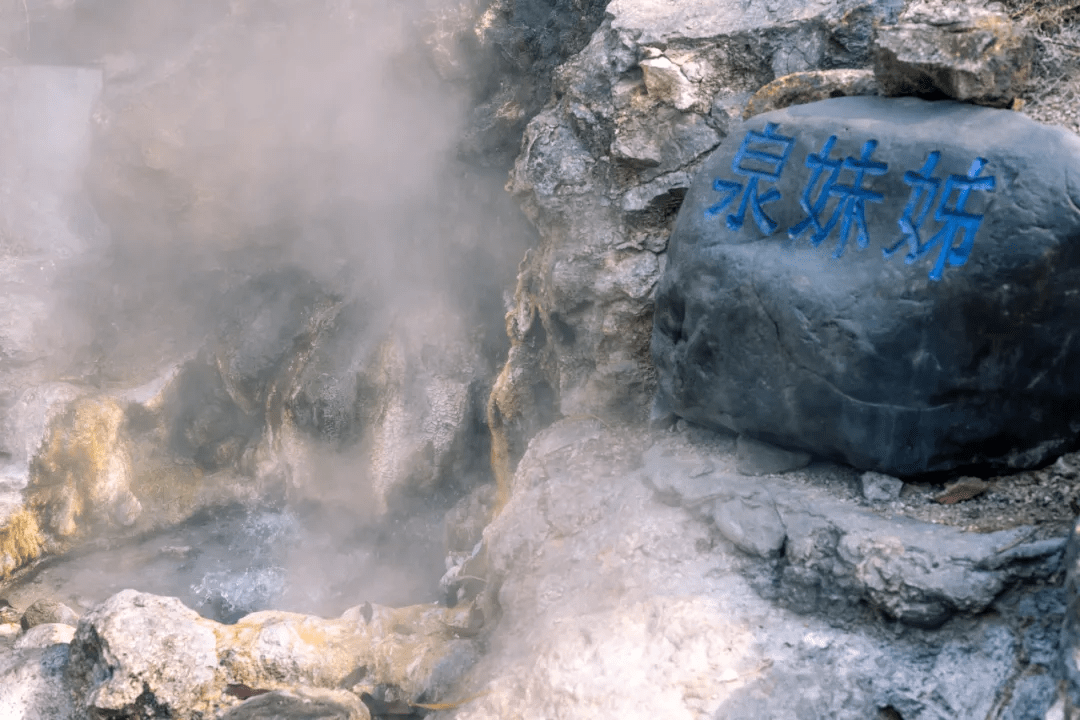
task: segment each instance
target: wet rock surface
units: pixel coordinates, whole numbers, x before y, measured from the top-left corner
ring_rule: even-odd
[[[1020,469],[1044,463],[1075,445],[1080,421],[1057,400],[1072,393],[1077,355],[1070,348],[1077,223],[1068,159],[1080,151],[1076,136],[1009,112],[911,99],[838,98],[758,116],[734,133],[704,166],[682,207],[658,291],[653,350],[659,373],[661,402],[688,419],[749,433],[822,456],[839,458],[859,468],[907,476],[968,466]],[[857,181],[869,200],[831,200],[845,191],[824,189],[818,160],[832,153],[864,165]],[[763,147],[774,142],[768,173],[783,169],[778,181],[736,176],[745,152]],[[949,219],[961,211],[941,198],[932,202],[915,177],[965,193],[964,228]],[[834,186],[849,179],[835,159]]]

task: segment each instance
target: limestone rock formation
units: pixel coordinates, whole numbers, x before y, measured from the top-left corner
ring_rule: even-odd
[[[1000,469],[1033,467],[1073,448],[1080,432],[1076,383],[1080,354],[1071,345],[1080,232],[1071,165],[1080,159],[1080,139],[1008,111],[912,99],[838,98],[757,116],[736,131],[707,162],[689,192],[671,240],[665,274],[658,291],[653,350],[660,377],[660,401],[691,421],[728,428],[871,470],[902,476],[980,464]]]

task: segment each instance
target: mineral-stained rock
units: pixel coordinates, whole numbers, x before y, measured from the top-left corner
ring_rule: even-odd
[[[1070,449],[1080,432],[1080,351],[1073,340],[1080,299],[1073,290],[1080,275],[1080,215],[1074,167],[1080,160],[1080,139],[1066,131],[1037,124],[1015,113],[947,102],[931,103],[915,99],[839,98],[756,116],[713,153],[685,200],[669,250],[667,268],[658,290],[652,352],[660,374],[660,401],[687,420],[753,434],[775,443],[843,460],[856,467],[901,476],[966,466],[1029,467]]]
[[[848,96],[879,95],[881,89],[871,70],[834,69],[799,72],[778,78],[758,90],[750,99],[743,114],[744,119],[763,113],[787,107],[837,97]]]
[[[920,0],[908,6],[896,24],[879,28],[876,42],[875,75],[887,95],[916,95],[930,99],[947,98],[1006,108],[1023,91],[1029,76],[1034,52],[1034,40],[1027,31],[1013,24],[1007,15],[970,3],[953,3],[940,0]]]
[[[171,717],[191,717],[200,712],[208,714],[238,703],[236,693],[226,694],[229,684],[270,691],[309,688],[329,690],[373,691],[377,686],[392,686],[407,697],[445,697],[456,680],[477,658],[474,640],[453,637],[445,628],[467,624],[468,609],[449,610],[435,606],[415,606],[397,609],[369,605],[352,608],[336,619],[324,619],[292,613],[268,611],[251,614],[228,626],[201,617],[178,600],[125,590],[88,612],[80,622],[71,646],[71,657],[66,676],[80,705],[78,711],[91,718],[139,718],[154,713],[171,713]]]

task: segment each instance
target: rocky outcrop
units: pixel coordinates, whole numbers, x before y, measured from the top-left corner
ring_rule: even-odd
[[[607,18],[584,49],[561,66],[555,76],[552,100],[529,124],[508,186],[542,236],[542,242],[521,264],[516,295],[506,321],[513,349],[492,397],[491,424],[508,460],[495,459],[496,474],[507,480],[531,433],[533,418],[595,414],[605,417],[639,417],[650,402],[656,379],[647,352],[654,289],[662,270],[672,221],[701,161],[736,125],[749,96],[777,76],[832,67],[869,66],[873,22],[893,19],[885,6],[851,6],[842,2],[792,7],[697,5],[673,10],[652,2],[617,0],[609,4]]]
[[[691,421],[728,428],[891,475],[910,475],[984,464],[1000,471],[1041,465],[1076,445],[1080,415],[1062,408],[1061,398],[1074,396],[1080,357],[1070,342],[1076,308],[1072,289],[1078,272],[1080,219],[1070,178],[1070,158],[1080,159],[1080,141],[1070,133],[1036,123],[1016,113],[912,99],[840,98],[769,113],[748,121],[708,160],[687,196],[670,243],[665,274],[658,289],[653,351],[661,380],[659,401]]]
[[[1030,76],[1035,47],[1034,39],[1026,29],[1014,24],[1005,13],[974,4],[946,3],[935,0],[920,0],[909,5],[892,26],[881,28],[876,36],[875,73],[886,95],[911,95],[932,99],[948,98],[997,107],[1009,107],[1024,90]]]
[[[509,716],[587,718],[606,711],[637,717],[826,718],[1043,717],[1056,700],[1058,630],[1064,613],[1064,593],[1048,579],[1059,569],[1065,537],[1033,538],[1030,527],[983,533],[902,517],[904,504],[872,507],[854,490],[855,473],[820,463],[801,471],[751,480],[737,475],[734,437],[692,431],[680,433],[606,429],[599,421],[562,421],[536,435],[514,476],[512,498],[483,536],[492,576],[483,599],[502,611],[489,651],[464,684],[490,691],[450,715],[459,720]],[[879,612],[904,619],[902,626],[883,619]]]

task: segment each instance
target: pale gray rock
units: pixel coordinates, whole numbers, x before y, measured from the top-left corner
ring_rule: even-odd
[[[865,500],[875,503],[888,502],[898,499],[903,486],[903,481],[897,478],[880,473],[872,472],[864,472],[859,479],[861,492]]]
[[[86,716],[78,712],[73,702],[70,686],[65,675],[70,650],[66,644],[53,644],[47,647],[39,647],[0,652],[0,717],[16,720],[80,720]]]
[[[1059,565],[1063,547],[1062,539],[1018,542],[1030,534],[1026,529],[972,534],[953,527],[919,522],[904,517],[886,518],[868,511],[853,500],[841,499],[805,484],[815,470],[750,480],[733,472],[738,456],[721,443],[716,454],[676,452],[669,443],[659,443],[644,454],[644,480],[666,504],[685,506],[716,530],[717,534],[751,556],[763,558],[781,557],[780,565],[754,581],[763,593],[780,604],[802,612],[829,614],[848,612],[862,601],[915,626],[938,626],[957,613],[978,613],[990,606],[1011,583],[1019,579],[1050,577]]]
[[[61,623],[43,623],[35,626],[22,634],[15,642],[13,647],[16,649],[41,648],[56,644],[69,644],[73,638],[75,629],[72,625]]]
[[[599,713],[624,717],[867,720],[890,706],[906,720],[929,720],[942,717],[1043,717],[1055,699],[1041,676],[1055,678],[1056,632],[1064,610],[1059,588],[1031,583],[1007,592],[1008,578],[1024,576],[1016,567],[997,575],[1000,585],[982,579],[972,564],[1018,537],[1015,530],[990,536],[922,523],[900,523],[865,511],[858,499],[831,490],[820,467],[755,481],[735,474],[734,441],[725,435],[699,442],[661,431],[609,430],[593,419],[562,421],[537,434],[519,465],[510,502],[484,533],[491,573],[489,590],[477,600],[501,608],[502,616],[489,642],[491,650],[465,681],[491,691],[446,714],[457,720],[486,720],[512,712],[523,718],[592,718]],[[732,543],[713,522],[713,504],[738,495],[754,483],[762,505],[770,495],[787,537],[780,557],[759,557]],[[933,631],[885,623],[854,599],[876,593],[882,607],[911,608],[919,592],[943,594],[971,609]],[[820,601],[789,611],[783,597],[800,591],[794,581],[780,578],[789,570],[820,591]]]
[[[805,452],[788,450],[761,441],[745,435],[739,435],[736,444],[737,470],[740,474],[757,476],[764,475],[777,474],[805,467],[811,460],[810,454]]]
[[[1060,660],[1063,665],[1066,683],[1064,698],[1065,706],[1065,717],[1070,718],[1080,712],[1080,654],[1077,650],[1080,646],[1080,518],[1070,533],[1064,561],[1066,598],[1067,606],[1060,639],[1061,650]]]
[[[40,599],[28,606],[22,616],[20,622],[23,630],[28,630],[36,626],[51,623],[60,623],[73,626],[78,622],[79,616],[69,607],[61,602],[48,599]]]
[[[886,95],[914,95],[931,99],[947,98],[1006,108],[1024,91],[1030,75],[1035,45],[1033,38],[1026,29],[1014,23],[1005,12],[992,10],[973,3],[957,3],[938,0],[921,0],[910,4],[894,25],[880,27],[876,40],[875,75]]]
[[[66,675],[78,701],[77,711],[85,716],[141,717],[161,713],[183,716],[208,711],[218,678],[217,640],[212,621],[206,620],[174,598],[161,597],[125,590],[90,611],[82,618],[71,644],[71,656]]]

